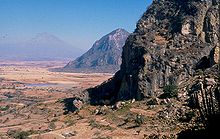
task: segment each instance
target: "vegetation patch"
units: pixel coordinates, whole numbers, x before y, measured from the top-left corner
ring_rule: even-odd
[[[159,97],[163,99],[169,98],[173,98],[178,97],[178,87],[175,85],[166,85],[168,86],[164,86],[163,91],[164,93]]]
[[[9,130],[7,133],[8,136],[15,139],[27,139],[29,135],[36,134],[37,134],[37,131],[31,130],[27,131],[15,130]]]
[[[5,111],[9,109],[11,107],[8,105],[4,106],[0,106],[0,111]]]
[[[105,130],[111,130],[115,129],[113,128],[109,125],[104,125],[99,123],[95,120],[90,120],[89,122],[89,126],[93,127],[92,128],[92,129],[95,128]]]

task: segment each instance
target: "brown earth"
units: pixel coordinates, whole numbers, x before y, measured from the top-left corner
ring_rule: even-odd
[[[51,123],[55,123],[56,129],[66,128],[67,124],[65,120],[65,115],[63,115],[65,106],[65,104],[61,101],[67,98],[71,98],[76,95],[84,89],[98,85],[112,76],[111,74],[101,74],[97,73],[95,74],[73,73],[51,72],[47,69],[62,66],[66,63],[65,62],[47,61],[36,61],[22,62],[0,61],[0,127],[0,138],[9,138],[6,132],[13,130],[20,130],[25,131],[32,130],[36,133],[42,133],[50,131],[48,127]],[[64,120],[60,120],[63,116]]]
[[[147,100],[140,101],[138,102],[133,100],[121,102],[114,106],[97,106],[85,105],[80,110],[73,111],[73,98],[81,93],[86,88],[95,86],[112,77],[112,74],[93,74],[52,72],[48,71],[48,67],[53,69],[53,65],[57,66],[62,66],[62,63],[56,63],[48,64],[48,62],[33,64],[23,62],[21,63],[16,63],[4,65],[0,67],[0,139],[16,138],[19,135],[28,136],[34,139],[62,139],[66,138],[73,139],[112,139],[134,139],[152,138],[159,136],[165,138],[176,138],[176,134],[193,125],[193,120],[182,122],[177,118],[171,118],[174,116],[181,115],[182,112],[186,113],[189,110],[185,109],[184,103],[174,98],[165,100],[156,100],[155,104],[148,104]]]

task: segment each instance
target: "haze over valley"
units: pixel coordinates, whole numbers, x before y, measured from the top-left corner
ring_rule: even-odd
[[[215,139],[219,139],[220,112],[220,0],[72,0],[0,0],[0,115],[0,139]]]
[[[37,61],[58,60],[61,60],[66,61],[72,59],[74,59],[79,56],[84,52],[84,50],[77,47],[75,47],[71,45],[57,37],[51,34],[47,33],[40,33],[36,35],[36,36],[29,40],[24,42],[5,42],[0,43],[0,50],[1,48],[0,55],[0,59],[3,60],[11,60],[30,61],[32,60]]]

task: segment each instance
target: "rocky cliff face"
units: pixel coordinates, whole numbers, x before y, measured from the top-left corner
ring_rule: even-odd
[[[115,30],[103,37],[99,40],[95,42],[91,49],[90,49],[84,54],[80,57],[75,60],[68,63],[63,69],[64,71],[81,72],[107,72],[114,73],[120,69],[120,66],[122,62],[121,58],[122,52],[122,48],[124,45],[126,40],[130,33],[123,29],[118,29],[116,30]]]
[[[137,23],[137,27],[133,34],[129,36],[123,49],[121,70],[115,74],[115,75],[112,79],[94,88],[88,90],[90,97],[90,101],[95,104],[100,103],[110,103],[119,100],[135,98],[139,100],[148,97],[157,96],[160,94],[163,87],[170,84],[180,86],[191,79],[195,74],[197,70],[204,70],[219,62],[219,40],[220,36],[219,29],[219,0],[208,0],[204,1],[198,0],[154,0],[152,4]]]

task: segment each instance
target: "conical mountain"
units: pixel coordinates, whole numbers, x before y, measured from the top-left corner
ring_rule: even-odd
[[[63,69],[64,71],[77,72],[102,72],[111,73],[115,72],[120,69],[121,62],[122,48],[124,45],[126,40],[130,33],[123,29],[117,29],[106,35],[99,40],[95,42],[91,49],[90,49],[84,54],[75,60],[68,63]]]
[[[82,50],[67,43],[56,36],[52,34],[48,33],[40,33],[35,36],[29,40],[21,43],[17,42],[11,43],[9,42],[5,43],[1,43],[0,41],[0,45],[1,51],[0,50],[1,59],[10,60],[69,60],[77,57],[83,52]]]

